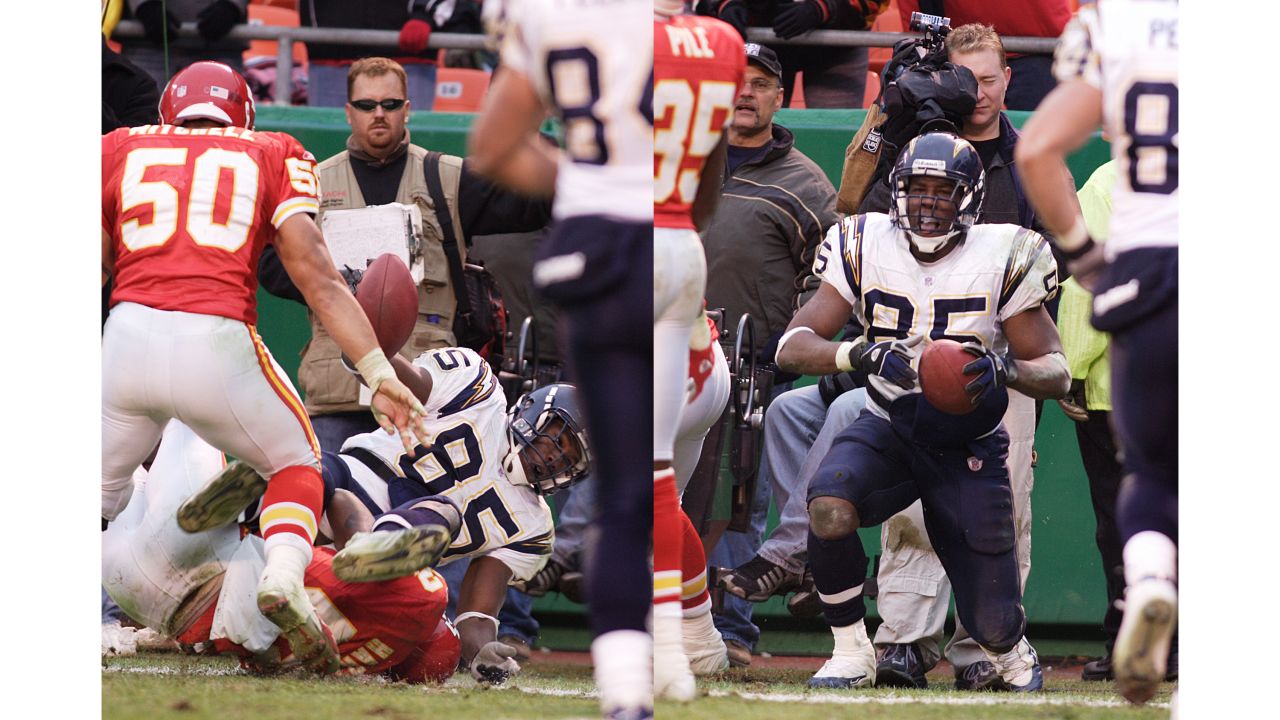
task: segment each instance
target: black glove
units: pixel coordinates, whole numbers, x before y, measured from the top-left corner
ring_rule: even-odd
[[[994,389],[1006,386],[1016,381],[1018,373],[1014,359],[1008,355],[1002,356],[976,342],[969,342],[962,345],[963,349],[978,358],[964,366],[963,371],[964,375],[979,375],[976,379],[966,385],[965,390],[972,396],[971,404],[977,406],[988,392]]]
[[[773,29],[776,35],[781,38],[787,39],[792,38],[818,27],[823,20],[823,16],[830,17],[830,12],[823,12],[828,9],[821,0],[805,0],[801,2],[790,2],[775,14]]]
[[[1071,276],[1088,292],[1093,293],[1096,287],[1103,269],[1106,263],[1102,246],[1094,242],[1092,238],[1086,236],[1086,242],[1077,250],[1063,253],[1068,258],[1067,269]]]
[[[167,27],[167,35],[171,42],[176,38],[180,24],[174,15],[163,8],[160,0],[149,0],[138,6],[134,13],[135,17],[143,24],[145,37],[154,44],[162,45],[165,39],[166,25]]]
[[[355,294],[358,286],[363,277],[364,271],[359,269],[355,269],[345,264],[339,271],[340,276],[342,277],[353,295]]]
[[[865,374],[858,371],[843,371],[823,376],[818,380],[817,385],[823,403],[828,407],[840,396],[845,393],[865,385],[866,378]]]
[[[228,0],[216,0],[199,13],[198,18],[197,28],[201,36],[210,41],[222,38],[237,24],[241,23],[243,19],[241,8]]]
[[[864,341],[857,342],[850,350],[850,361],[855,371],[861,371],[868,375],[877,375],[905,390],[915,389],[918,375],[910,365],[918,352],[914,349],[924,339],[924,335],[914,335],[902,340],[886,340],[869,345]]]
[[[748,23],[748,10],[743,0],[730,0],[719,9],[718,14],[719,19],[733,26],[744,40],[746,39]]]

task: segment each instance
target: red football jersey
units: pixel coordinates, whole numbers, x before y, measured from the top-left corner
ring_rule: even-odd
[[[370,583],[349,583],[339,580],[332,572],[333,548],[316,547],[303,579],[319,616],[331,630],[337,643],[342,666],[338,674],[353,675],[389,672],[393,678],[416,682],[445,680],[457,665],[461,647],[455,632],[442,616],[448,601],[447,585],[442,577],[430,569],[405,577]],[[190,644],[208,641],[213,616],[217,606],[216,601],[193,625],[179,636],[179,642]],[[247,663],[253,655],[240,645],[220,638],[212,643],[216,651],[238,655]],[[288,662],[290,652],[286,640],[279,638],[274,642],[283,661]],[[324,597],[317,601],[316,590]]]
[[[731,26],[717,19],[694,16],[680,16],[667,20],[654,20],[654,193],[655,227],[694,229],[691,210],[707,157],[718,143],[730,119],[737,92],[743,80],[745,65],[744,41]]]
[[[102,171],[103,183],[102,226],[113,242],[114,285],[110,303],[133,302],[154,308],[229,317],[253,324],[256,320],[257,263],[263,249],[286,219],[298,212],[318,212],[318,189],[314,157],[287,133],[257,132],[235,127],[199,129],[162,125],[119,129],[102,137]]]

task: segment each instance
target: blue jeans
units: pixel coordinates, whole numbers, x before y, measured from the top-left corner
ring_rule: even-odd
[[[335,453],[340,452],[343,443],[350,437],[380,429],[370,410],[359,410],[321,415],[311,415],[310,421],[322,451]]]
[[[314,107],[344,107],[347,102],[347,77],[351,63],[332,65],[312,62],[309,66],[308,95],[308,105]],[[406,74],[411,110],[428,111],[432,109],[434,99],[436,82],[436,65],[432,64],[411,63],[403,66]]]

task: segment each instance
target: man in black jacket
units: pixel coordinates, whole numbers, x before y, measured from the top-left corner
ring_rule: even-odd
[[[399,30],[398,53],[391,57],[404,68],[407,77],[408,98],[416,110],[431,111],[435,93],[437,50],[427,48],[431,32],[477,33],[482,31],[479,14],[479,3],[474,0],[371,0],[299,0],[298,7],[301,27],[340,28],[375,30]],[[383,48],[335,43],[308,43],[309,70],[308,89],[308,105],[320,107],[340,107],[347,101],[347,73],[353,62],[362,57],[386,54]]]

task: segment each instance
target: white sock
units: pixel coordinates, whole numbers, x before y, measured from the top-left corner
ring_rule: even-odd
[[[642,707],[651,708],[653,704],[652,669],[652,638],[647,632],[632,630],[617,630],[600,635],[591,643],[591,652],[594,666],[594,674],[602,709]]]
[[[277,533],[265,542],[266,566],[264,576],[269,572],[279,578],[283,577],[298,587],[302,586],[306,568],[310,563],[312,554],[310,545],[305,545],[299,536],[287,533]]]
[[[1126,543],[1123,549],[1124,573],[1127,586],[1132,586],[1141,580],[1154,577],[1176,583],[1177,575],[1177,547],[1170,538],[1156,531],[1144,531],[1136,534]]]

